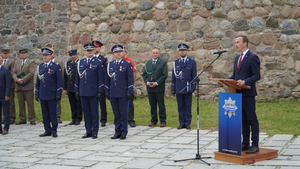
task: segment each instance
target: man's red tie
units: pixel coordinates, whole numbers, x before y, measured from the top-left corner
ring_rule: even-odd
[[[243,55],[243,53],[241,53],[238,64],[238,70],[239,70],[242,59]]]

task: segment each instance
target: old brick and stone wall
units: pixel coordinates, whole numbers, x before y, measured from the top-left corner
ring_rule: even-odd
[[[261,61],[261,80],[257,82],[258,99],[264,99],[269,98],[288,99],[300,98],[299,76],[300,72],[300,35],[298,35],[300,23],[300,0],[198,0],[157,0],[153,1],[143,0],[0,0],[1,7],[0,12],[0,47],[9,46],[14,50],[14,57],[18,57],[15,51],[22,47],[31,49],[30,58],[36,58],[40,57],[40,48],[46,46],[55,48],[59,58],[66,60],[65,52],[76,47],[82,57],[84,44],[93,40],[100,40],[104,45],[101,52],[110,60],[114,59],[110,50],[114,44],[121,44],[125,46],[129,56],[133,59],[137,66],[137,80],[135,86],[139,94],[146,94],[145,87],[141,77],[145,61],[151,58],[151,48],[156,47],[161,48],[161,58],[168,62],[169,74],[167,92],[169,94],[171,76],[172,62],[179,57],[177,50],[177,45],[183,42],[188,44],[191,50],[187,55],[197,61],[198,73],[218,55],[212,55],[215,51],[223,49],[230,49],[229,53],[224,53],[201,77],[201,93],[203,99],[215,99],[219,91],[223,91],[228,89],[218,87],[214,82],[210,82],[208,78],[228,78],[232,73],[234,57],[240,54],[234,50],[234,38],[239,34],[247,35],[250,41],[249,46],[250,50],[258,55]]]

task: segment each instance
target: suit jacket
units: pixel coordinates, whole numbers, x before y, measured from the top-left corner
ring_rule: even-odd
[[[69,92],[75,92],[75,82],[76,76],[77,66],[79,59],[78,59],[74,62],[71,60],[69,60],[69,61],[65,63],[65,68],[66,70],[64,72],[64,78],[63,78],[64,80],[63,89],[68,91]]]
[[[133,94],[133,86],[134,88],[133,71],[132,66],[130,62],[122,59],[119,64],[120,65],[116,65],[116,61],[115,60],[110,62],[107,67],[107,71],[108,77],[107,75],[108,80],[106,80],[106,92],[109,93],[110,97],[113,98],[117,98],[126,97],[126,93]]]
[[[36,84],[35,95],[39,97],[40,100],[55,100],[57,96],[61,96],[62,94],[62,89],[63,81],[62,77],[61,68],[59,64],[54,62],[50,61],[49,67],[45,68],[45,63],[41,63],[38,67],[37,77]]]
[[[147,91],[150,92],[164,92],[165,90],[165,80],[167,79],[168,75],[168,71],[167,62],[159,58],[158,58],[157,62],[154,67],[152,69],[153,59],[149,60],[145,63],[145,67],[142,77],[143,75],[143,79],[147,86],[147,82],[157,82],[158,84],[159,85],[151,89],[148,85],[147,87]]]
[[[235,59],[233,74],[229,79],[239,80],[240,79],[245,81],[245,85],[247,85],[251,87],[251,89],[248,89],[236,90],[236,93],[242,93],[242,96],[255,96],[257,95],[255,83],[256,81],[260,80],[260,62],[258,56],[248,51],[241,62],[240,68],[238,71],[238,63],[240,55],[238,55]]]
[[[15,62],[15,60],[11,58],[7,58],[10,59],[4,64],[3,65],[9,69],[11,73],[11,75],[14,74],[12,73],[14,68]],[[15,84],[13,78],[11,80],[11,88],[15,88]]]
[[[75,86],[75,92],[79,92],[80,97],[81,96],[88,97],[94,97],[99,93],[104,93],[104,80],[105,76],[103,68],[102,61],[94,57],[87,63],[87,58],[82,59],[78,61],[78,65],[76,73]]]
[[[10,97],[11,85],[11,77],[10,70],[7,68],[3,66],[1,66],[0,71],[0,99],[5,99],[5,96]]]
[[[23,69],[22,66],[22,60],[17,61],[15,64],[14,69],[12,73],[12,78],[14,79],[14,83],[16,84],[16,90],[19,91],[25,91],[34,90],[34,76],[36,68],[36,66],[34,60],[28,59],[27,60],[23,66]],[[18,75],[23,72],[26,74],[23,78],[22,77],[24,83],[26,83],[29,81],[31,82],[29,83],[23,87],[20,84],[16,83],[17,80],[18,79],[17,76]]]
[[[190,94],[191,89],[196,89],[196,81],[195,81],[191,84],[190,82],[197,76],[197,72],[196,63],[194,59],[190,58],[187,57],[184,63],[182,62],[181,58],[174,61],[173,65],[172,76],[171,90],[176,92],[176,94],[186,94]],[[187,86],[188,84],[188,87],[181,93],[180,92],[183,88]]]

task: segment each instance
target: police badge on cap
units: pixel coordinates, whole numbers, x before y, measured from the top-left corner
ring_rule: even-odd
[[[84,49],[87,51],[91,51],[94,50],[95,45],[91,43],[88,43],[84,45]]]
[[[189,49],[188,45],[187,45],[183,43],[182,43],[178,45],[178,49],[181,50],[188,50]]]
[[[77,49],[73,50],[71,50],[68,52],[70,57],[74,57],[77,53]]]
[[[119,51],[123,51],[123,46],[121,45],[117,45],[113,46],[111,50],[113,53]]]
[[[95,40],[91,42],[96,46],[102,47],[104,45],[99,41]]]
[[[42,51],[42,55],[51,55],[54,53],[48,48],[42,48],[41,51]]]

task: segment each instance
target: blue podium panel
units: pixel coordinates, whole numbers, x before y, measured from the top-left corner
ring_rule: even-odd
[[[219,96],[219,152],[231,154],[236,155],[241,155],[241,138],[242,116],[242,94],[232,93],[221,93],[220,91]]]

